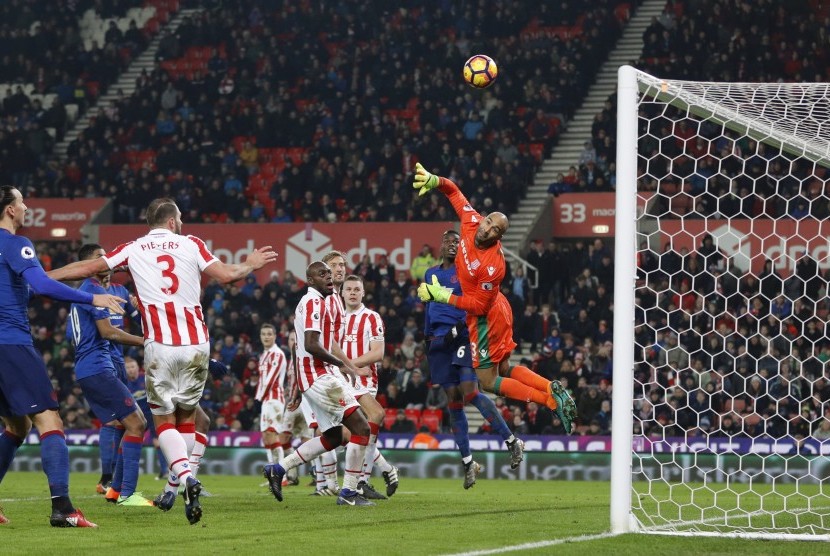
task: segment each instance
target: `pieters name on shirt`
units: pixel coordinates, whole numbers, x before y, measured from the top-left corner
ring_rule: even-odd
[[[142,251],[152,250],[156,249],[167,250],[172,250],[180,248],[178,242],[171,241],[157,242],[151,241],[146,243],[142,243],[141,246]]]

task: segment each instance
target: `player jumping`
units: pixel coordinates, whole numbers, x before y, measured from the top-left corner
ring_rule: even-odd
[[[523,366],[511,366],[509,357],[516,344],[512,338],[513,317],[510,305],[500,290],[506,267],[500,241],[510,224],[503,213],[495,212],[483,217],[472,207],[454,182],[448,179],[430,174],[417,162],[413,186],[421,196],[436,188],[447,196],[461,221],[460,257],[456,257],[456,266],[462,294],[457,296],[450,288],[442,286],[434,275],[430,283],[422,283],[417,290],[421,300],[450,304],[467,312],[467,326],[469,331],[472,361],[482,387],[490,392],[523,402],[533,401],[556,412],[566,432],[570,434],[576,414],[575,403],[558,381],[550,381]]]
[[[454,436],[461,455],[465,473],[464,488],[468,489],[474,485],[482,467],[474,461],[471,453],[467,418],[463,408],[466,403],[472,403],[497,433],[501,435],[511,455],[511,468],[516,469],[523,459],[524,442],[513,435],[492,400],[477,390],[478,378],[472,368],[468,331],[465,325],[466,315],[464,311],[451,305],[439,303],[429,303],[426,310],[425,335],[429,342],[428,359],[433,383],[440,384],[445,390],[449,399],[448,407]],[[438,283],[450,289],[457,294],[461,293],[455,262],[460,236],[455,230],[448,230],[443,235],[441,250],[442,263],[425,271],[425,280],[431,284],[434,276]]]

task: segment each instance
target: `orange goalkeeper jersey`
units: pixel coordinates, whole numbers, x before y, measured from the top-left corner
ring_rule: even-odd
[[[516,345],[512,338],[512,311],[506,298],[499,290],[506,271],[505,261],[500,242],[487,248],[478,248],[475,244],[475,234],[482,217],[468,202],[466,198],[452,181],[442,177],[438,187],[449,199],[461,222],[459,252],[455,261],[462,292],[460,296],[450,295],[449,303],[467,312],[467,323],[471,341],[471,352],[474,368],[485,367],[498,363],[507,357]]]

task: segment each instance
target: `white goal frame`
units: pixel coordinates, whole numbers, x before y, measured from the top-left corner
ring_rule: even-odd
[[[821,137],[823,129],[795,117],[795,124],[768,120],[764,114],[755,114],[727,98],[719,98],[706,86],[711,84],[661,80],[629,66],[623,66],[618,70],[617,158],[615,256],[613,382],[613,427],[612,436],[610,521],[612,535],[635,532],[687,536],[711,536],[756,539],[830,541],[830,534],[814,534],[785,531],[736,531],[676,530],[672,525],[662,526],[642,522],[635,514],[632,498],[634,494],[634,400],[633,395],[635,356],[635,284],[637,276],[638,214],[638,110],[641,93],[648,91],[651,98],[662,100],[672,99],[672,105],[703,119],[711,120],[731,130],[787,152],[830,167],[830,142]],[[809,101],[810,84],[732,84],[738,87],[745,86],[761,96],[769,95],[773,87],[781,87],[775,92],[786,100],[789,94],[803,105]],[[830,516],[830,507],[814,509]],[[722,84],[721,92],[729,89],[729,84]]]

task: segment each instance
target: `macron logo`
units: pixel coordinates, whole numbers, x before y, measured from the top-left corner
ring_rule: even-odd
[[[488,266],[487,269],[489,275],[492,276],[493,276],[496,270],[495,267],[491,266]]]

